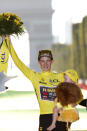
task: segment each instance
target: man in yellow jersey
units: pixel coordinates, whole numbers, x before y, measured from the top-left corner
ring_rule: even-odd
[[[11,43],[11,41],[9,37],[2,37],[3,41],[6,40],[6,46],[8,49],[13,60],[16,65],[23,73],[32,83],[39,103],[40,109],[40,118],[39,131],[47,131],[47,126],[48,128],[52,121],[52,115],[54,106],[54,102],[53,102],[56,97],[56,93],[55,90],[57,86],[59,83],[64,81],[64,74],[60,73],[60,74],[52,72],[51,70],[51,66],[53,62],[53,58],[52,54],[50,50],[43,50],[39,51],[38,59],[38,63],[39,63],[42,70],[42,72],[40,73],[35,72],[27,67],[18,57]],[[66,122],[58,122],[57,120],[56,128],[52,131],[58,131],[56,130],[62,131],[66,131]]]

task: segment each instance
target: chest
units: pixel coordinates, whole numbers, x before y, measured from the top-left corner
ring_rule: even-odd
[[[51,87],[56,87],[58,85],[59,81],[57,77],[53,77],[49,76],[51,77],[45,76],[47,77],[41,76],[38,80],[38,84],[41,85],[47,85]]]

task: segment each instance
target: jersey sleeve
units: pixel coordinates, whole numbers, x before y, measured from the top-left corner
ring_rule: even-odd
[[[15,51],[12,45],[13,44],[10,44],[8,39],[6,39],[6,45],[14,62],[16,65],[27,78],[33,83],[35,81],[36,75],[37,73],[30,69],[20,60]]]

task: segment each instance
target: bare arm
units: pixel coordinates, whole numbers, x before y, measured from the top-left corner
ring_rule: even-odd
[[[58,115],[59,110],[58,109],[56,105],[53,110],[53,117],[52,124],[46,129],[49,131],[53,130],[56,126],[56,123]]]

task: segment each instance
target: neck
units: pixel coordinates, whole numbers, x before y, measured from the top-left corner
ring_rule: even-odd
[[[48,71],[42,70],[42,72],[50,72],[52,70],[46,70]]]

